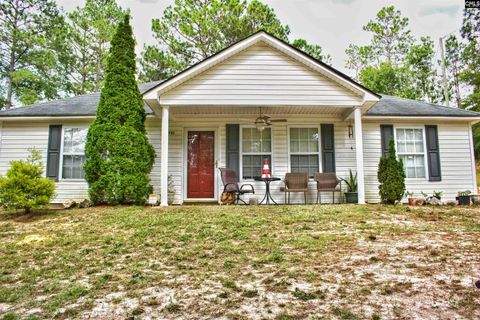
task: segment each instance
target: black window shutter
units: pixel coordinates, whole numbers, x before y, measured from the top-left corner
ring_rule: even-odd
[[[428,165],[429,181],[441,181],[441,174],[440,155],[438,139],[438,130],[436,125],[425,125],[426,135],[426,139],[427,153]]]
[[[239,172],[240,142],[240,126],[237,124],[227,124],[226,127],[226,167],[235,170],[235,171],[239,177]]]
[[[324,173],[331,172],[336,172],[335,163],[335,157],[334,134],[334,124],[321,124],[321,142],[322,151],[321,149],[322,157],[322,167]]]
[[[46,174],[47,178],[51,178],[58,182],[59,176],[60,152],[61,145],[61,141],[62,125],[49,125],[49,133],[48,146],[47,159]]]
[[[380,125],[381,135],[382,156],[386,156],[388,153],[390,140],[395,138],[394,137],[393,125]]]

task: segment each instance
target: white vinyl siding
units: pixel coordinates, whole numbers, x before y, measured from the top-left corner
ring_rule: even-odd
[[[426,123],[427,124],[438,124],[438,130],[442,176],[442,181],[430,182],[426,179],[407,179],[407,190],[412,191],[417,195],[421,192],[444,191],[444,200],[454,199],[459,190],[473,190],[473,176],[471,166],[469,127],[467,123]],[[273,175],[282,178],[289,170],[289,127],[316,126],[322,123],[334,123],[335,133],[335,153],[336,169],[338,177],[347,177],[349,169],[356,171],[354,139],[348,138],[348,125],[339,118],[319,115],[290,118],[288,124],[275,124],[271,127],[272,149],[272,159],[271,168]],[[246,119],[239,120],[239,116],[223,114],[214,116],[208,115],[197,115],[196,117],[177,115],[175,121],[170,123],[169,138],[169,173],[172,177],[175,190],[175,201],[180,204],[184,198],[183,190],[184,158],[183,152],[184,128],[217,127],[219,149],[218,167],[225,166],[225,125],[229,123],[238,123],[245,127],[251,125],[257,115],[252,115],[250,120]],[[48,142],[48,124],[59,124],[59,122],[36,122],[4,121],[1,126],[0,151],[0,172],[3,176],[10,166],[9,161],[24,159],[28,156],[28,149],[34,147],[41,150],[45,162]],[[371,202],[379,202],[377,176],[378,162],[381,155],[380,132],[380,121],[374,122],[363,122],[366,193],[366,201]],[[88,184],[83,181],[58,181],[55,202],[59,203],[69,199],[81,200],[88,197]],[[154,147],[156,154],[160,155],[160,120],[151,119],[146,122],[148,138]],[[160,193],[160,159],[157,157],[150,175],[152,184],[156,193]],[[281,182],[273,182],[271,186],[272,194],[276,201],[283,202],[283,194],[280,190]],[[264,195],[265,186],[263,182],[252,181],[257,194],[244,197],[260,197]],[[77,127],[88,126],[88,122],[67,121],[62,124],[66,127]],[[316,196],[314,182],[309,182],[309,202],[314,202]],[[397,127],[419,127],[418,123],[397,122]],[[300,196],[292,195],[292,201],[303,201]],[[220,179],[217,178],[218,190],[222,190]]]
[[[90,122],[89,120],[65,120],[61,121],[55,120],[54,122],[42,121],[5,121],[0,124],[0,174],[5,175],[6,171],[10,168],[10,161],[26,159],[29,154],[29,149],[35,148],[41,151],[42,155],[42,160],[46,165],[49,127],[50,124],[61,124],[65,128],[87,128]],[[77,180],[68,180],[60,179],[56,184],[56,196],[53,201],[55,203],[61,203],[66,200],[72,199],[78,201],[88,198],[88,185],[85,180],[81,179]],[[147,120],[146,124],[147,132],[150,142],[154,147],[156,154],[159,154],[160,125],[158,120]],[[159,158],[157,157],[150,175],[151,182],[154,187],[155,192],[160,193],[160,179]],[[62,171],[62,167],[60,167],[60,171],[60,175]]]
[[[283,53],[263,43],[259,43],[235,55],[178,86],[160,95],[160,103],[167,105],[268,105],[278,106],[283,105],[322,105],[326,106],[339,105],[357,105],[362,103],[363,98],[335,82],[323,76]]]
[[[411,191],[417,196],[421,194],[422,191],[430,194],[434,191],[442,191],[445,193],[441,200],[454,200],[458,191],[465,190],[473,190],[475,176],[472,175],[472,161],[470,152],[469,127],[468,123],[451,123],[445,122],[439,123],[431,122],[419,123],[398,120],[396,121],[374,121],[371,120],[363,124],[366,200],[372,203],[379,202],[377,173],[378,169],[378,163],[381,156],[380,124],[393,124],[395,128],[422,128],[428,124],[436,124],[438,127],[438,135],[442,176],[442,181],[428,181],[428,168],[424,169],[426,178],[414,179],[406,178],[406,190]]]

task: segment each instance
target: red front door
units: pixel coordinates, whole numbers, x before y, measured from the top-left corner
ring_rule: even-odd
[[[214,198],[214,151],[214,131],[188,131],[188,146],[187,151],[188,155],[187,172],[188,172],[187,193],[187,198]]]

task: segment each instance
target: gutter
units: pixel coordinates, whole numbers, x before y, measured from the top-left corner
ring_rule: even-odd
[[[480,122],[480,116],[423,116],[378,116],[366,115],[361,118],[367,120],[402,120],[406,121],[415,120],[432,120],[453,121],[461,121],[475,123]]]
[[[85,115],[83,116],[0,116],[0,121],[28,121],[26,120],[35,121],[56,120],[58,119],[63,120],[77,120],[81,119],[90,120],[94,119],[97,117],[94,115]],[[148,119],[157,117],[153,114],[150,114],[145,117]]]

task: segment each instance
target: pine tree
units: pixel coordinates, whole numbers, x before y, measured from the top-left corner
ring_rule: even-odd
[[[66,85],[67,80],[63,70],[68,58],[65,42],[66,35],[64,18],[55,1],[49,0],[1,0],[0,5],[0,87],[0,107],[11,108],[17,104],[27,105],[42,100],[48,100],[58,98]]]
[[[135,78],[135,42],[129,21],[130,17],[126,15],[124,20],[120,22],[111,43],[107,64],[104,87],[102,90],[96,118],[90,128],[87,136],[86,149],[85,178],[89,184],[89,195],[94,204],[143,204],[146,197],[152,190],[150,183],[149,174],[152,168],[155,155],[153,147],[149,144],[144,124],[146,116],[143,106],[143,102]]]
[[[289,43],[290,28],[282,23],[273,8],[258,0],[247,1],[243,0],[211,0],[207,1],[175,0],[173,4],[167,7],[161,17],[152,20],[152,31],[156,44],[144,46],[140,61],[141,67],[140,80],[145,82],[165,79],[241,40],[260,30],[263,30]],[[296,39],[292,45],[329,64],[330,56],[324,52],[321,46],[309,43],[303,39]]]
[[[380,159],[379,167],[378,171],[379,191],[382,202],[388,204],[394,204],[402,199],[405,192],[405,173],[402,160],[397,158],[394,142],[392,138],[389,143],[389,149],[388,154]]]
[[[107,58],[109,46],[117,25],[123,18],[125,14],[125,10],[120,7],[115,0],[86,0],[81,8],[80,6],[68,14],[68,42],[71,52],[71,62],[69,63],[68,74],[70,81],[69,91],[77,95],[93,92],[98,92],[102,86],[104,78],[105,66]]]

